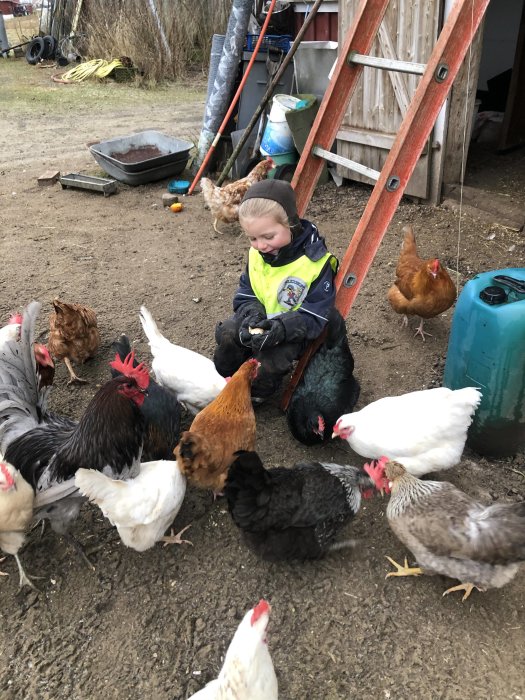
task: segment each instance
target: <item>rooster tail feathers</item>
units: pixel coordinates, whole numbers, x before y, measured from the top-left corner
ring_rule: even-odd
[[[139,316],[144,332],[147,337],[153,354],[154,354],[154,348],[158,348],[168,342],[159,330],[155,321],[150,313],[145,306],[141,306]]]
[[[14,340],[4,343],[0,357],[0,393],[3,399],[0,403],[0,451],[5,452],[11,441],[28,430],[36,426],[45,412],[49,387],[39,391],[35,357],[33,348],[35,336],[35,326],[41,307],[39,302],[33,301],[24,309],[20,337],[19,341]]]

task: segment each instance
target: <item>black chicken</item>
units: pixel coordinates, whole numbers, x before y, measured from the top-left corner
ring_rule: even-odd
[[[247,542],[262,558],[271,560],[308,559],[320,558],[329,551],[353,545],[354,541],[334,542],[336,535],[343,526],[353,518],[359,509],[362,495],[366,497],[372,495],[375,485],[373,480],[362,470],[355,467],[316,462],[296,464],[292,469],[282,467],[266,470],[256,452],[236,452],[237,457],[230,468],[224,491],[233,520],[242,531]]]
[[[307,445],[322,443],[329,439],[332,434],[333,426],[341,415],[352,412],[359,397],[360,385],[353,375],[354,361],[347,338],[345,322],[337,310],[333,308],[328,322],[326,339],[311,359],[290,401],[287,413],[287,422],[293,436],[299,441]]]
[[[140,409],[149,381],[149,375],[142,365],[133,368],[133,357],[126,358],[126,362],[116,361],[111,364],[123,374],[104,384],[92,399],[79,422],[48,412],[46,404],[48,388],[39,388],[33,350],[34,328],[41,305],[33,301],[24,312],[20,341],[7,342],[0,355],[0,451],[9,462],[19,470],[26,481],[33,486],[36,493],[34,509],[36,519],[49,519],[55,531],[66,536],[79,548],[68,532],[69,523],[77,517],[83,500],[75,486],[74,477],[78,467],[88,467],[105,473],[117,479],[136,476],[139,470],[144,438],[144,418]]]
[[[162,460],[176,460],[173,451],[179,440],[180,434],[181,406],[173,393],[156,383],[151,377],[147,394],[140,409],[145,417],[145,434],[142,458],[143,462]],[[118,340],[112,343],[112,347],[123,361],[131,352],[130,340],[123,333]],[[113,377],[119,376],[119,371],[113,368],[111,372]],[[134,365],[139,363],[134,359]]]

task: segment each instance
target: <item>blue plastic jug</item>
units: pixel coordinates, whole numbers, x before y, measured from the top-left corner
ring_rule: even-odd
[[[453,317],[443,380],[444,386],[455,389],[471,386],[479,387],[483,395],[468,434],[467,444],[480,454],[499,457],[513,455],[525,449],[525,269],[512,268],[481,273],[467,283],[459,296]]]

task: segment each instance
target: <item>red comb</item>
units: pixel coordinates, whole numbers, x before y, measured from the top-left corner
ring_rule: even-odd
[[[439,259],[435,259],[431,262],[430,266],[431,270],[435,273],[437,273],[439,269],[440,265]]]
[[[134,367],[135,355],[134,351],[131,351],[122,362],[117,352],[114,361],[110,362],[110,366],[125,376],[134,379],[139,388],[144,390],[148,387],[150,379],[148,371],[143,362]]]
[[[324,434],[325,428],[325,422],[323,417],[322,416],[318,416],[318,428],[320,432]]]
[[[253,626],[260,618],[263,615],[270,612],[271,608],[269,604],[265,599],[261,599],[258,604],[254,607],[251,618],[251,625]]]
[[[7,464],[3,462],[0,462],[0,470],[4,476],[6,480],[6,484],[7,488],[9,488],[14,484],[14,480],[11,474],[8,470],[7,468]]]
[[[375,462],[368,464],[367,462],[363,467],[364,470],[372,480],[377,490],[383,490],[386,494],[390,493],[390,489],[388,485],[388,480],[385,475],[385,463],[389,461],[387,457],[381,457],[381,459]]]
[[[8,323],[9,325],[14,324],[21,324],[23,320],[22,315],[21,313],[14,313],[9,319]]]

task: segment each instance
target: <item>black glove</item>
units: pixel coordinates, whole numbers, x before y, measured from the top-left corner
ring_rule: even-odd
[[[251,335],[251,344],[254,355],[256,354],[265,348],[273,347],[283,342],[286,337],[286,332],[282,321],[278,318],[274,318],[272,319],[266,319],[258,323],[257,328],[264,329],[263,333]]]
[[[239,339],[242,344],[248,347],[251,347],[251,340],[252,336],[249,332],[249,327],[258,327],[263,320],[266,320],[266,313],[263,306],[258,302],[253,304],[245,305],[248,307],[245,312],[239,325]]]

